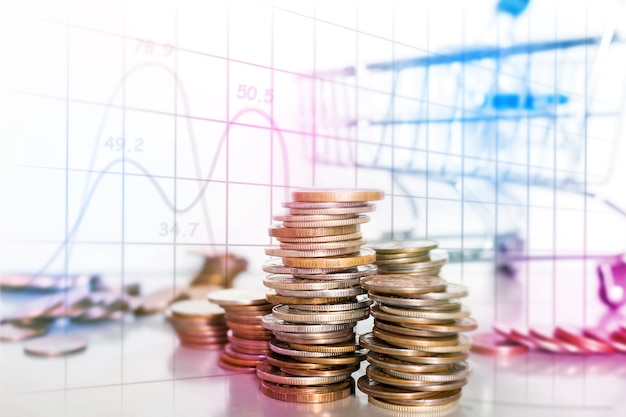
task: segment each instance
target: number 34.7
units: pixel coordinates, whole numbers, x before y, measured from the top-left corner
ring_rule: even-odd
[[[237,91],[237,97],[241,99],[256,100],[258,93],[257,88],[253,86],[248,86],[240,84]],[[268,103],[272,102],[273,98],[273,89],[266,89],[265,94],[263,100],[264,102]],[[258,99],[260,103],[261,98]]]

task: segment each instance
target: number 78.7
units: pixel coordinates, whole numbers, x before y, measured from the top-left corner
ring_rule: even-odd
[[[237,97],[241,99],[255,100],[257,97],[257,88],[254,86],[248,86],[240,84],[237,91]],[[263,101],[267,103],[272,102],[273,98],[273,89],[266,89]]]

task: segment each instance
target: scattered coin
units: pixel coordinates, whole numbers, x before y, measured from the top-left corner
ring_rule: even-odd
[[[41,337],[25,343],[24,348],[24,352],[30,355],[48,357],[62,356],[77,353],[86,349],[87,345],[87,341],[81,338],[68,336],[56,335],[51,335],[49,336]]]

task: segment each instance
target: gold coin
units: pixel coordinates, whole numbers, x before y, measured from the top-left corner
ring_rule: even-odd
[[[266,287],[276,289],[283,289],[300,291],[305,290],[325,290],[358,286],[361,278],[357,277],[351,279],[339,280],[317,280],[296,278],[292,275],[276,274],[272,274],[264,278],[263,283]]]
[[[338,207],[316,208],[290,208],[289,211],[291,214],[298,215],[331,215],[352,214],[370,212],[374,211],[377,207],[373,204],[363,204],[349,207]]]
[[[296,228],[300,229],[305,228],[323,228],[344,226],[351,225],[357,225],[369,222],[370,221],[370,217],[366,215],[357,215],[359,216],[342,219],[334,220],[304,221],[284,221],[283,226],[287,228]]]
[[[353,310],[369,307],[372,303],[372,301],[368,299],[366,295],[362,294],[351,300],[343,302],[337,303],[328,304],[312,305],[290,305],[291,308],[295,310],[314,311],[327,312],[331,312]]]
[[[273,237],[311,237],[330,236],[350,234],[361,231],[358,224],[351,224],[353,225],[348,225],[329,227],[307,228],[292,228],[281,226],[274,226],[269,229],[269,235]]]
[[[273,308],[272,312],[273,316],[280,320],[295,323],[320,324],[329,323],[342,323],[353,322],[367,318],[369,315],[369,309],[367,308],[349,311],[331,312],[313,312],[294,310],[290,309],[288,305],[278,305]]]
[[[362,375],[357,382],[357,385],[360,390],[366,394],[379,399],[391,400],[416,399],[432,397],[433,393],[429,392],[411,391],[389,385],[383,384],[377,381],[371,379],[366,375]]]
[[[337,387],[331,390],[328,385],[324,387],[329,392],[312,392],[302,391],[303,387],[293,386],[295,387],[284,386],[280,384],[276,384],[266,381],[261,381],[261,392],[268,397],[282,401],[297,403],[305,403],[309,404],[336,401],[350,396],[354,393],[353,381],[351,377],[352,382],[348,381],[343,381],[333,385]]]
[[[459,335],[432,337],[403,336],[404,335],[391,332],[374,327],[372,332],[376,337],[389,343],[403,347],[404,346],[394,343],[395,340],[400,340],[400,342],[412,343],[412,346],[418,346],[422,347],[431,346],[457,346],[460,342]]]
[[[429,331],[450,333],[451,332],[461,332],[475,330],[478,326],[476,320],[470,317],[460,319],[456,320],[443,324],[430,324],[408,323],[403,324],[404,326],[412,329]]]
[[[290,297],[313,298],[330,298],[353,297],[366,293],[359,285],[347,288],[341,288],[318,290],[299,290],[277,289],[274,291],[279,295]]]
[[[363,278],[362,285],[364,289],[381,294],[399,295],[404,294],[419,294],[437,291],[441,291],[445,290],[447,283],[443,278],[431,276],[409,276],[402,274],[396,274],[394,275],[375,275]]]
[[[386,313],[380,309],[380,305],[374,305],[371,309],[370,313],[374,318],[385,321],[398,324],[407,325],[413,324],[418,325],[426,325],[449,324],[453,324],[453,320],[443,320],[435,319],[419,318],[409,317]]]
[[[428,417],[438,417],[447,415],[453,411],[458,407],[459,400],[454,401],[441,405],[401,405],[376,399],[375,397],[369,396],[368,399],[369,403],[389,411],[404,413],[418,413],[416,414],[428,413]]]
[[[305,351],[314,352],[337,353],[344,353],[353,352],[359,349],[354,342],[345,342],[341,343],[324,345],[293,343],[288,344],[293,348]]]
[[[366,375],[372,379],[381,383],[391,385],[396,387],[422,391],[434,392],[437,391],[451,391],[462,387],[467,384],[467,378],[443,383],[435,383],[428,381],[410,380],[393,376],[384,372],[380,369],[372,365],[368,365],[366,369]]]
[[[386,313],[401,316],[415,318],[435,319],[442,320],[455,320],[471,316],[471,311],[467,306],[463,306],[457,311],[453,310],[449,311],[426,311],[418,309],[402,308],[391,307],[383,304],[379,305],[380,310]]]
[[[304,276],[320,274],[328,274],[338,272],[342,272],[351,269],[350,267],[336,268],[297,268],[284,265],[281,260],[276,259],[272,259],[265,262],[262,267],[263,271],[270,273],[281,274],[288,274],[300,277],[300,276]]]
[[[457,336],[457,332],[436,332],[409,328],[404,325],[399,325],[375,319],[374,322],[374,327],[377,328],[402,335],[407,336],[433,338],[431,337],[453,336]]]
[[[283,244],[301,244],[326,243],[348,241],[362,238],[362,232],[355,232],[344,234],[323,236],[311,237],[275,237],[275,239]]]
[[[471,341],[466,335],[460,335],[457,343],[453,345],[447,344],[426,344],[427,342],[422,339],[418,339],[413,337],[407,337],[397,336],[391,333],[385,332],[378,329],[374,328],[373,333],[377,338],[395,346],[408,349],[412,349],[420,352],[439,353],[465,352],[471,348]]]
[[[303,250],[289,250],[278,247],[269,247],[264,249],[266,255],[287,258],[317,258],[353,254],[359,252],[361,246],[356,246],[352,247],[348,247],[333,249]]]
[[[357,202],[374,201],[383,199],[385,193],[381,190],[369,189],[331,189],[297,190],[292,193],[292,197],[294,201],[305,202]]]
[[[315,358],[320,358],[341,356],[345,355],[344,353],[330,352],[315,352],[305,351],[293,348],[287,343],[273,338],[270,342],[269,346],[272,351],[279,354],[289,356],[297,359],[314,357]]]
[[[307,334],[301,334],[273,332],[275,338],[281,341],[288,343],[293,346],[295,344],[318,345],[325,345],[341,343],[348,342],[355,344],[355,336],[353,332],[347,335],[337,336],[326,336],[323,338],[319,338],[315,340],[311,339],[300,337]]]
[[[413,257],[405,257],[389,259],[381,258],[377,252],[376,259],[376,264],[379,266],[393,265],[404,264],[413,264],[429,260],[429,256]]]
[[[312,297],[308,298],[300,297],[294,297],[278,295],[275,290],[272,289],[267,291],[266,296],[267,301],[275,305],[279,304],[292,305],[317,305],[337,303],[352,300],[355,296],[337,297],[330,297],[326,298],[318,297]]]
[[[322,364],[331,366],[338,365],[346,365],[359,363],[360,361],[364,360],[365,356],[365,352],[356,351],[352,353],[338,356],[316,357],[310,356],[294,357],[299,361],[311,363]]]
[[[283,259],[284,264],[287,266],[302,268],[350,268],[372,263],[375,261],[375,252],[370,249],[362,249],[355,255],[350,255],[322,258],[291,258],[287,257]]]
[[[274,215],[272,220],[285,222],[306,221],[318,221],[339,220],[351,218],[355,218],[358,214],[334,214],[336,215],[328,214],[313,214],[308,213],[304,214],[290,214]]]
[[[428,253],[407,253],[403,252],[395,253],[383,253],[377,252],[377,261],[382,260],[387,260],[407,258],[416,258],[421,259],[416,262],[421,262],[425,260],[429,260],[430,256]]]
[[[296,201],[289,201],[287,202],[282,202],[281,205],[286,208],[311,209],[336,208],[358,207],[362,207],[367,205],[367,203],[363,201],[345,202],[338,202],[334,201],[326,202],[318,202]]]
[[[368,353],[366,358],[369,363],[385,371],[392,370],[415,373],[430,373],[447,371],[453,365],[445,364],[419,364],[413,363],[386,355],[370,351]]]
[[[387,241],[374,244],[370,246],[378,253],[420,253],[427,252],[438,247],[437,241],[429,240],[405,240],[403,241]]]
[[[336,383],[347,379],[347,375],[321,376],[296,376],[288,374],[273,366],[266,361],[264,361],[257,364],[256,374],[258,378],[264,381],[272,382],[277,384],[306,386],[311,385],[326,385]]]
[[[422,308],[429,306],[443,305],[447,304],[450,300],[434,300],[412,297],[396,295],[383,294],[379,294],[373,291],[368,291],[369,298],[382,304],[393,306],[405,307]]]
[[[344,365],[337,367],[328,367],[321,369],[303,369],[284,367],[280,367],[280,370],[287,374],[295,376],[305,377],[312,376],[320,377],[337,376],[350,376],[354,372],[359,371],[360,365],[358,364],[351,365]]]
[[[307,243],[281,243],[280,248],[284,250],[297,250],[301,251],[320,250],[328,250],[339,249],[349,247],[359,247],[363,245],[367,242],[365,239],[354,239],[352,240],[342,240],[331,242]]]
[[[392,376],[405,379],[419,381],[424,381],[438,383],[443,383],[456,381],[466,379],[469,375],[471,369],[467,362],[462,361],[451,365],[447,371],[431,373],[398,371],[394,369],[384,369],[384,372]]]
[[[339,280],[357,278],[362,278],[366,276],[375,275],[377,272],[377,266],[374,264],[365,264],[358,267],[331,273],[309,274],[293,274],[294,277],[299,278],[317,280]]]
[[[303,362],[289,356],[280,354],[276,352],[270,350],[267,356],[267,361],[274,366],[281,368],[286,367],[292,370],[296,369],[301,370],[322,370],[332,368],[327,365]],[[338,365],[341,366],[349,366],[347,365]]]

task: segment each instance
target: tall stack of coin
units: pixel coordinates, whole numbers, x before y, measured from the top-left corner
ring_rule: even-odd
[[[399,412],[442,412],[454,409],[460,400],[461,388],[466,384],[470,369],[466,361],[471,345],[469,338],[459,332],[474,330],[477,326],[475,320],[471,318],[469,309],[462,305],[459,299],[467,295],[467,288],[461,285],[448,283],[443,278],[424,274],[426,270],[435,271],[429,268],[423,271],[410,273],[381,274],[363,278],[362,285],[368,292],[368,297],[375,302],[371,309],[371,314],[374,318],[374,328],[372,332],[361,336],[358,343],[368,350],[366,374],[359,379],[358,388],[368,395],[370,402],[380,407]],[[387,249],[393,246],[398,253],[409,253],[401,245],[384,244]],[[412,253],[419,253],[415,240],[408,246]],[[423,246],[432,249],[432,243]]]
[[[271,314],[263,318],[263,326],[275,335],[270,344],[271,351],[266,361],[257,366],[257,375],[262,381],[262,392],[270,397],[291,402],[328,402],[347,397],[354,392],[354,381],[350,375],[358,369],[365,356],[356,343],[354,328],[358,321],[368,317],[370,303],[360,285],[360,278],[376,274],[375,251],[361,248],[366,242],[361,233],[359,225],[368,221],[369,217],[363,214],[376,209],[369,201],[383,199],[384,192],[377,190],[315,190],[293,192],[293,201],[282,203],[290,211],[286,214],[274,216],[274,220],[282,221],[281,225],[271,227],[269,232],[281,245],[265,249],[266,254],[283,259],[270,259],[262,268],[270,274],[264,280],[267,300],[274,304]]]
[[[264,289],[242,289],[234,288],[210,292],[207,297],[210,302],[217,304],[225,310],[225,320],[228,327],[228,341],[220,357],[219,365],[225,369],[236,372],[255,372],[257,364],[266,359],[269,350],[268,345],[272,335],[270,331],[266,330],[261,323],[263,317],[271,312],[272,304],[266,301]]]
[[[225,320],[224,309],[205,300],[185,300],[173,303],[165,311],[165,315],[167,319],[171,324],[179,337],[180,344],[187,347],[203,349],[212,348],[221,348],[227,341],[227,329]]]

